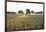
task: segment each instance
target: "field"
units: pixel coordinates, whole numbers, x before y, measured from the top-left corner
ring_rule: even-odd
[[[44,28],[43,21],[43,15],[19,15],[11,14],[7,14],[7,30],[10,31],[17,31],[21,30],[19,31],[24,30],[34,30],[37,29],[35,30],[39,29],[43,29]]]

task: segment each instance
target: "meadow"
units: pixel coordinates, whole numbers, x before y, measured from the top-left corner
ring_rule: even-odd
[[[38,30],[39,29],[43,29],[44,28],[43,19],[43,15],[19,15],[11,14],[7,14],[7,31],[17,31],[30,30],[36,30],[34,29]]]

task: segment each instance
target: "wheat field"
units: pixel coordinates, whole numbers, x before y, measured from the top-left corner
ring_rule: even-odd
[[[43,19],[43,15],[19,15],[11,14],[7,14],[7,31],[15,31],[28,30],[33,30],[37,29],[35,30],[39,29],[43,29],[44,28]]]

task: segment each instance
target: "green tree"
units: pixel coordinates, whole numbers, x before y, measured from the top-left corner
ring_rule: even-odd
[[[34,11],[31,11],[31,13],[34,13]]]
[[[41,10],[41,15],[43,13]]]
[[[26,14],[30,14],[30,9],[26,9]]]
[[[19,9],[18,14],[24,14],[24,13],[21,9],[20,11]]]

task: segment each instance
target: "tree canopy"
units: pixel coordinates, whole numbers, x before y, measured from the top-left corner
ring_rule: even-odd
[[[20,11],[19,9],[18,14],[24,14],[24,13],[21,9]]]
[[[26,9],[26,14],[30,14],[30,9]]]

